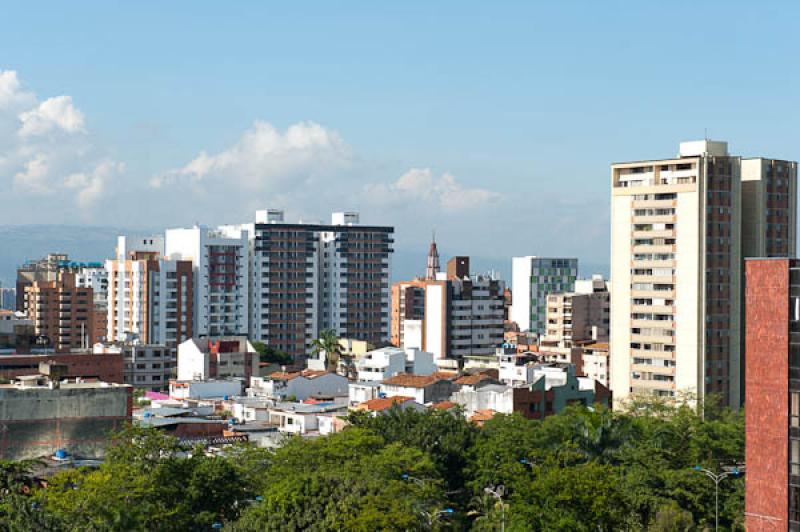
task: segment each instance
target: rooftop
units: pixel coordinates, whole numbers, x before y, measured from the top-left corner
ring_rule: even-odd
[[[452,380],[456,375],[452,373],[444,372],[436,372],[430,375],[418,375],[405,373],[401,373],[383,381],[383,384],[416,388],[422,388],[442,380]]]
[[[268,376],[269,379],[274,380],[291,380],[300,377],[304,377],[308,379],[313,379],[329,373],[328,371],[310,370],[306,369],[301,371],[293,372],[286,372],[282,371],[273,373]]]
[[[414,401],[413,397],[401,396],[393,396],[395,397],[380,398],[376,398],[362,402],[356,407],[358,410],[379,411],[387,410],[396,404],[401,404],[408,401]]]
[[[432,404],[430,408],[438,410],[449,410],[458,406],[457,404],[447,400],[445,400],[440,402]]]

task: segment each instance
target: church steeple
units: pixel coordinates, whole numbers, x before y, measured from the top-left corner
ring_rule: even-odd
[[[438,251],[435,239],[435,233],[434,231],[427,259],[426,273],[425,278],[428,280],[434,280],[440,269],[440,264]]]

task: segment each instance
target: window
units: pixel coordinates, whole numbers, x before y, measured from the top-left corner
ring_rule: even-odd
[[[800,392],[791,392],[790,397],[790,427],[800,427]]]

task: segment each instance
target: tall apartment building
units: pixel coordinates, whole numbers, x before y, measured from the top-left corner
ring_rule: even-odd
[[[597,275],[589,280],[576,280],[574,292],[551,294],[547,296],[547,308],[546,315],[547,319],[546,338],[548,342],[557,342],[567,347],[581,342],[594,341],[607,342],[609,331],[610,299],[606,284],[602,276]]]
[[[55,281],[60,270],[59,265],[68,260],[68,255],[61,253],[52,253],[41,259],[28,261],[17,269],[16,286],[16,310],[27,313],[27,303],[25,299],[26,293],[25,288],[32,285],[34,281]]]
[[[196,226],[191,228],[171,229],[165,232],[165,257],[170,260],[191,261],[193,268],[193,335],[200,336],[246,335],[249,329],[249,238],[247,230],[230,228],[211,229],[204,226]]]
[[[164,238],[160,236],[133,238],[121,236],[118,241],[115,259],[106,261],[105,267],[109,281],[107,323],[108,339],[113,342],[164,345],[172,348],[193,335],[194,303],[194,276],[193,265],[190,260],[172,260],[164,258]]]
[[[546,317],[547,301],[548,294],[570,292],[574,291],[578,270],[578,261],[574,258],[547,258],[532,256],[512,258],[512,283],[513,299],[511,309],[511,320],[517,323],[521,331],[528,331],[540,334],[545,334],[547,321]]]
[[[229,228],[250,233],[250,261],[252,274],[250,280],[250,336],[294,356],[301,357],[308,355],[312,342],[322,330],[333,329],[339,336],[366,341],[376,344],[389,340],[389,275],[393,227],[360,225],[358,213],[333,213],[331,224],[285,222],[283,211],[277,210],[257,211],[255,223]]]
[[[389,321],[390,291],[389,282],[393,227],[360,226],[358,213],[333,213],[331,225],[321,232],[321,247],[323,270],[320,276],[323,280],[322,303],[322,329],[334,329],[340,336],[366,341],[375,345],[389,341]]]
[[[422,341],[420,346],[412,346],[433,353],[435,359],[460,359],[466,356],[494,355],[496,347],[503,343],[504,327],[504,301],[505,283],[490,276],[469,275],[469,257],[454,257],[448,263],[446,273],[439,273],[434,280],[418,280],[396,283],[392,292],[398,296],[392,303],[392,328],[397,346],[413,347],[404,340],[409,323],[422,323]]]
[[[31,285],[25,286],[25,299],[27,303],[28,316],[33,322],[35,335],[47,338],[47,345],[59,352],[66,352],[72,349],[87,349],[100,340],[96,335],[98,330],[95,324],[96,316],[92,289],[77,287],[76,274],[60,270],[53,281],[34,281]]]
[[[406,346],[406,339],[407,323],[412,321],[419,322],[424,319],[425,301],[425,292],[426,280],[415,279],[411,281],[394,283],[391,289],[391,343],[399,347]]]
[[[707,140],[681,143],[677,158],[612,164],[611,253],[612,293],[611,310],[611,386],[617,401],[636,393],[673,396],[682,391],[696,393],[699,400],[709,393],[720,394],[726,404],[737,406],[741,403],[742,371],[741,337],[742,323],[742,257],[759,249],[795,253],[795,216],[796,164],[783,161],[761,162],[761,171],[749,167],[758,165],[728,154],[727,143]],[[743,224],[762,219],[764,223],[744,230],[750,235],[743,238]],[[748,178],[742,180],[745,166]],[[778,178],[777,166],[783,168]]]
[[[746,275],[746,334],[745,443],[747,468],[745,490],[745,523],[747,530],[800,530],[800,378],[800,309],[800,262],[796,259],[752,259],[745,261]]]
[[[797,223],[797,163],[793,161],[778,160],[762,158],[742,158],[741,163],[742,195],[744,199],[742,203],[742,249],[745,257],[793,257],[796,253],[796,243],[795,230]]]

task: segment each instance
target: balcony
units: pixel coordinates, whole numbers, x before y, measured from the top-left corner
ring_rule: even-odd
[[[674,329],[674,322],[667,320],[631,320],[631,326],[638,328],[665,329]]]

